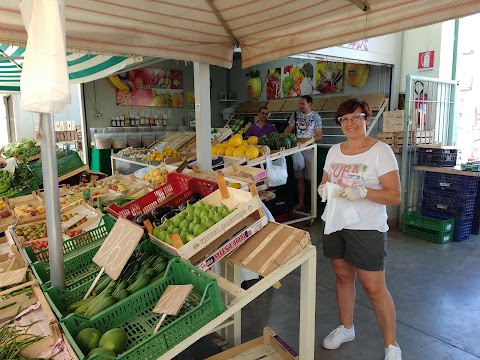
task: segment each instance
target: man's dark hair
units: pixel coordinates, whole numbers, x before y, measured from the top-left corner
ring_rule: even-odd
[[[269,110],[268,107],[264,106],[263,106],[258,109],[258,113],[262,112],[260,111],[264,109],[266,110]]]
[[[311,104],[313,102],[313,98],[309,95],[304,95],[300,97],[300,99],[304,99],[308,102],[306,103],[309,103]]]

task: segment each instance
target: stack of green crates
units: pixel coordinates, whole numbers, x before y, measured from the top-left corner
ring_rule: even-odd
[[[402,233],[408,235],[438,243],[446,243],[453,240],[455,223],[455,218],[444,220],[423,216],[419,211],[414,211],[408,212],[407,210],[404,214],[403,220]]]
[[[61,154],[64,156],[57,156],[57,168],[59,177],[63,176],[84,166],[84,164],[80,157],[78,153],[74,151],[66,151]],[[28,165],[30,169],[37,184],[42,185],[43,181],[42,164],[41,159],[37,160],[37,161],[29,163]]]

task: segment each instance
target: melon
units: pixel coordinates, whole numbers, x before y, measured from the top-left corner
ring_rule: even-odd
[[[258,77],[253,77],[248,80],[247,85],[247,92],[250,98],[254,100],[256,100],[259,98],[262,91],[262,83],[260,78]]]
[[[346,79],[350,86],[357,88],[362,88],[365,84],[368,78],[369,74],[369,65],[365,64],[346,64],[345,71]]]
[[[259,140],[258,137],[254,136],[250,136],[247,140],[248,144],[255,145],[257,145]]]
[[[248,160],[251,160],[257,158],[259,155],[259,151],[255,146],[251,146],[245,151],[245,155]]]

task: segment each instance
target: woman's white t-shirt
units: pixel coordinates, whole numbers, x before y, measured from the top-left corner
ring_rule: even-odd
[[[328,175],[328,181],[343,186],[349,186],[358,185],[373,189],[382,189],[379,178],[383,175],[392,171],[398,170],[398,165],[391,147],[384,143],[379,142],[363,153],[356,155],[344,155],[340,149],[340,144],[336,144],[332,146],[327,155],[324,170]],[[352,202],[361,220],[354,225],[348,226],[347,229],[358,230],[377,230],[381,232],[388,232],[386,205],[379,204],[366,199],[360,199]]]

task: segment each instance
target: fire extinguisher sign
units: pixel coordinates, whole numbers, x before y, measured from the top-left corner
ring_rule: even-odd
[[[434,51],[428,51],[424,52],[420,52],[418,58],[418,73],[422,73],[433,72],[434,62]]]

